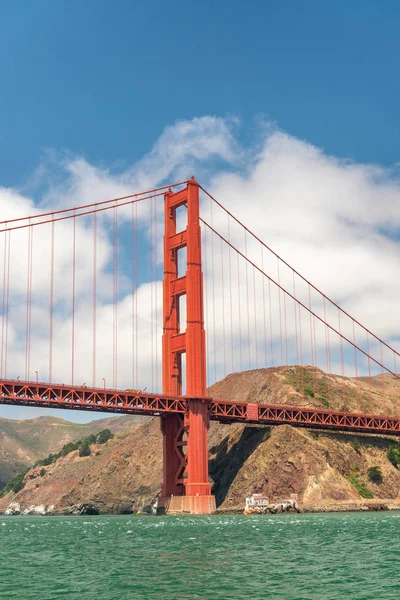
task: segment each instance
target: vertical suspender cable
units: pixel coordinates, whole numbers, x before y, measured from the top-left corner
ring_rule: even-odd
[[[340,349],[341,363],[342,377],[344,378],[345,369],[344,362],[344,356],[343,339],[341,331],[341,325],[340,310],[338,307],[339,334],[340,336]],[[346,403],[347,397],[345,383],[343,378],[343,384],[342,388],[343,392],[343,399],[344,403]]]
[[[155,304],[155,350],[156,354],[155,358],[156,392],[160,391],[159,390],[159,378],[158,355],[158,342],[159,338],[158,323],[158,310],[159,306],[158,289],[159,289],[157,275],[157,262],[158,256],[157,252],[158,248],[157,229],[157,201],[155,198],[154,207],[154,260],[155,268],[154,266]]]
[[[151,313],[150,324],[151,356],[151,389],[154,393],[154,333],[153,322],[154,310],[153,295],[154,287],[153,283],[154,277],[154,266],[153,262],[154,254],[153,224],[153,223],[153,198],[150,199],[150,315]]]
[[[51,384],[53,377],[53,331],[54,309],[54,260],[55,250],[54,246],[55,242],[55,224],[53,219],[51,226],[50,251],[50,296],[49,300],[50,308],[49,315],[50,319],[49,328],[49,381]]]
[[[242,345],[242,339],[241,316],[241,310],[240,287],[240,271],[239,258],[239,254],[237,254],[237,278],[238,300],[238,306],[239,328],[239,336],[240,344],[239,342],[240,352],[240,371],[244,370],[243,369]]]
[[[232,370],[232,374],[234,371],[234,345],[233,322],[233,312],[232,289],[232,274],[231,253],[231,249],[230,245],[228,249],[229,251],[229,279],[230,301],[230,316],[231,338],[231,354]],[[228,240],[230,243],[230,217],[228,214]]]
[[[26,295],[26,314],[25,337],[25,362],[24,379],[26,380],[28,379],[27,370],[28,340],[28,334],[29,328],[28,330],[29,300],[29,278],[30,256],[30,241],[31,229],[29,226],[27,232],[28,236],[27,241],[27,272]]]
[[[387,401],[385,392],[385,388],[384,371],[382,367],[381,369],[381,373],[382,373],[381,377],[382,385],[382,393],[384,401],[384,414],[387,415]],[[380,352],[381,364],[383,364],[383,346],[381,341],[380,346]]]
[[[313,316],[311,312],[312,311],[311,296],[311,288],[309,283],[308,286],[308,291],[309,307],[310,313],[309,311],[310,323],[310,342],[311,346],[312,366],[316,368],[316,358],[314,353],[315,349],[315,342],[313,324]],[[312,372],[312,377],[314,381],[314,392],[316,391],[317,383],[317,372],[313,367]]]
[[[29,363],[30,349],[30,316],[31,312],[30,308],[31,296],[31,284],[32,262],[32,227],[28,226],[28,249],[27,272],[26,302],[26,327],[25,338],[26,336],[25,345],[25,380],[29,380],[29,375],[30,367]],[[30,218],[29,221],[30,224]]]
[[[31,255],[30,274],[30,278],[29,301],[29,335],[28,358],[28,379],[30,372],[31,348],[31,334],[32,312],[32,299],[33,277],[33,251],[34,247],[33,243],[34,233],[34,229],[32,228],[31,237]]]
[[[355,370],[356,386],[356,400],[358,407],[358,411],[361,412],[360,401],[359,389],[358,372],[357,355],[356,342],[355,329],[355,325],[354,320],[352,320],[353,332],[354,355]]]
[[[131,208],[132,213],[131,220],[131,238],[132,242],[131,263],[131,282],[132,288],[131,292],[132,308],[131,306],[132,314],[132,388],[137,389],[137,380],[135,368],[135,295],[136,291],[135,286],[135,230],[135,212],[136,204],[132,203]]]
[[[117,208],[115,205],[114,210],[114,250],[113,257],[114,255],[113,268],[113,387],[117,389],[118,383],[118,375],[117,371],[118,367],[118,221]]]
[[[3,371],[4,349],[4,345],[5,323],[5,309],[6,287],[6,267],[7,235],[7,231],[4,235],[4,244],[3,273],[2,296],[2,324],[1,343],[1,347],[0,370],[0,377],[3,378]]]
[[[74,385],[75,365],[75,298],[76,276],[76,216],[73,216],[73,230],[72,269],[72,321],[71,350],[71,384]]]
[[[284,304],[284,319],[285,339],[285,345],[286,363],[287,367],[289,364],[288,345],[287,325],[287,319],[286,300],[286,293],[283,294]]]
[[[245,253],[246,259],[245,266],[246,288],[246,298],[247,320],[247,334],[248,356],[248,367],[250,370],[251,366],[250,345],[250,318],[249,295],[249,289],[248,266],[248,262],[247,257],[248,259],[247,242],[247,233],[245,229]]]
[[[210,335],[209,331],[210,327],[209,312],[208,283],[209,273],[208,267],[207,234],[207,228],[205,227],[203,231],[203,235],[204,237],[202,246],[204,249],[204,262],[203,266],[204,272],[204,300],[205,306],[206,332],[206,350],[207,348],[206,357],[207,382],[207,386],[211,385],[210,384],[210,369],[209,346]]]
[[[278,288],[279,302],[279,312],[280,334],[280,348],[281,366],[283,366],[283,342],[282,323],[282,319],[281,298],[281,290],[279,286]],[[280,276],[279,259],[277,259],[277,265],[278,283],[280,287]]]
[[[226,369],[226,343],[225,320],[225,297],[224,278],[224,274],[223,251],[223,244],[222,239],[220,240],[221,244],[221,274],[222,296],[222,311],[223,333],[223,352],[224,374],[224,378],[227,374]]]
[[[4,375],[5,379],[7,377],[8,355],[8,342],[9,320],[9,306],[10,284],[10,278],[11,256],[11,235],[9,231],[8,236],[8,247],[7,270],[7,281],[6,304],[6,329],[5,352],[5,356]]]
[[[267,340],[267,335],[266,316],[266,312],[265,289],[265,277],[262,277],[262,288],[263,310],[263,314],[264,336],[264,350],[265,362],[265,366],[268,367],[268,363]],[[264,256],[263,247],[260,243],[261,255],[261,267],[264,272]]]
[[[257,325],[257,311],[256,292],[256,288],[255,269],[253,265],[253,282],[254,304],[254,323],[255,345],[255,351],[256,369],[258,369],[258,346]]]
[[[135,265],[134,264],[136,273],[135,280],[136,287],[135,294],[135,355],[136,367],[135,371],[136,375],[136,382],[135,387],[139,387],[139,377],[138,360],[139,362],[138,353],[139,342],[138,335],[138,287],[139,289],[138,254],[139,243],[138,234],[138,212],[137,203],[135,203],[135,244],[136,250],[134,259]]]
[[[136,253],[135,249],[136,237],[136,233],[135,229],[136,225],[135,214],[136,204],[132,204],[132,224],[131,222],[132,229],[131,233],[132,239],[132,254],[131,258],[132,274],[131,273],[132,282],[131,280],[132,286],[132,388],[137,390],[137,378],[135,366],[135,339],[136,335],[135,328],[135,299],[136,291],[135,280],[136,276],[135,267],[135,257]]]
[[[215,233],[211,232],[211,237],[212,267],[212,287],[213,309],[213,347],[214,379],[214,384],[217,380],[217,363],[216,340],[216,322],[215,291],[215,271],[214,248],[214,234]],[[213,201],[210,201],[211,220],[211,224],[213,227]]]
[[[271,291],[271,282],[272,281],[268,280],[268,291],[269,311],[269,315],[270,337],[270,343],[271,363],[272,368],[274,365],[274,361],[273,340],[273,327],[272,312]]]
[[[303,345],[302,322],[302,313],[300,304],[298,304],[298,312],[299,332],[300,350],[301,376],[300,374],[301,380],[301,384],[303,396],[304,398],[305,392],[305,378],[304,380],[305,372],[305,367],[303,357]]]
[[[316,329],[316,324],[314,315],[312,316],[313,330],[313,342],[314,346],[315,366],[316,367],[315,374],[315,394],[317,395],[319,392],[319,388],[318,373],[317,368],[318,370],[318,359],[317,350]]]
[[[92,325],[93,340],[92,342],[93,352],[92,361],[93,359],[92,370],[92,385],[96,387],[96,377],[97,355],[97,215],[94,211],[93,218],[93,303],[92,316],[93,320]]]
[[[299,357],[299,352],[298,337],[297,316],[296,295],[296,291],[295,274],[292,270],[293,293],[294,301],[293,299],[294,315],[295,336],[296,348],[296,355],[297,377],[297,391],[300,392],[300,380]]]
[[[326,356],[326,371],[327,375],[330,375],[330,352],[329,333],[329,329],[327,325],[326,302],[325,296],[324,298],[324,312],[325,330],[325,334]],[[332,395],[331,384],[331,380],[332,379],[328,378],[328,395],[329,401],[331,401]]]
[[[371,372],[371,368],[370,349],[369,334],[367,331],[367,345],[368,359],[368,363],[369,383],[369,391],[370,405],[371,407],[372,399],[372,389]]]
[[[154,317],[155,313],[155,289],[154,285],[155,275],[154,252],[155,241],[154,236],[154,206],[153,208],[154,201],[152,196],[150,202],[150,214],[151,212],[150,226],[151,230],[150,235],[150,280],[151,302],[151,345],[152,349],[151,364],[151,388],[154,393],[155,389],[155,346],[156,348],[155,337]]]
[[[273,337],[272,305],[271,294],[271,282],[268,278],[268,292],[269,314],[269,318],[270,340],[270,350],[271,358],[270,381],[270,388],[272,392],[272,384],[273,374],[274,360]]]

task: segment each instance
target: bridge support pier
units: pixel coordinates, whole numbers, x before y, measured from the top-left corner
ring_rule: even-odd
[[[163,437],[163,457],[168,457],[168,460],[163,460],[163,482],[161,494],[165,497],[180,495],[185,494],[184,481],[184,475],[186,468],[186,458],[183,450],[186,443],[183,439],[184,435],[184,418],[180,415],[169,414],[161,417],[161,429]]]
[[[193,514],[209,514],[215,511],[215,498],[212,494],[208,478],[208,449],[209,401],[206,396],[206,356],[203,299],[203,280],[201,264],[201,243],[199,209],[199,188],[195,181],[191,179],[186,188],[176,193],[168,192],[165,196],[164,274],[163,287],[163,393],[167,395],[182,395],[182,354],[186,353],[186,395],[188,399],[188,409],[182,426],[178,422],[178,416],[172,415],[162,418],[163,448],[163,482],[161,495],[158,501],[158,511],[163,512],[187,512]],[[186,230],[176,232],[176,208],[186,205],[188,220]],[[187,247],[187,262],[186,275],[178,277],[178,250]],[[180,332],[179,297],[186,295],[186,331]],[[186,454],[182,451],[186,444]]]

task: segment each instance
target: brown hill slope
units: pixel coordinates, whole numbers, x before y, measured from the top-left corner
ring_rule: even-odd
[[[115,433],[128,429],[137,421],[137,417],[128,416],[96,420],[86,424],[73,423],[59,418],[45,416],[27,420],[13,420],[0,418],[0,489],[4,487],[5,483],[15,475],[46,456],[51,452],[58,452],[64,444],[88,437],[90,434],[94,434],[105,428],[109,428]]]
[[[327,373],[314,367],[296,367],[292,366],[260,369],[229,375],[209,389],[210,396],[217,398],[223,398],[239,401],[262,403],[290,405],[301,407],[326,408],[354,412],[361,412],[375,414],[400,415],[400,380],[389,374],[372,377],[351,378]]]
[[[210,428],[210,474],[218,505],[225,509],[243,508],[245,496],[250,492],[263,492],[276,501],[296,492],[303,506],[329,509],[365,503],[359,492],[365,495],[365,489],[375,497],[367,502],[400,503],[400,472],[388,461],[387,452],[390,445],[399,443],[387,437],[315,432],[284,426],[271,428],[236,424],[224,425],[213,422]],[[80,457],[74,452],[45,468],[45,474],[38,469],[27,473],[25,488],[17,494],[10,493],[0,500],[0,511],[5,511],[11,502],[17,502],[22,510],[39,505],[54,506],[54,512],[69,512],[79,504],[93,505],[100,512],[112,513],[139,510],[151,504],[159,492],[162,473],[162,452],[159,419],[155,418],[120,434],[102,446],[93,445],[90,457]],[[308,374],[319,387],[305,400],[312,405],[325,405],[321,383],[324,373],[311,369],[302,370],[291,368],[252,371],[230,376],[212,388],[210,394],[236,399],[283,404],[298,404],[297,379]],[[354,381],[332,376],[328,401],[333,404],[342,401],[343,386],[348,390],[347,402],[353,401]],[[371,402],[372,412],[379,412],[382,396],[368,389],[376,382],[367,380],[368,396],[361,391],[354,393],[357,401]],[[394,412],[398,387],[397,381],[386,381],[386,388],[391,391],[385,401]],[[368,468],[379,465],[383,476],[381,485],[368,480]]]

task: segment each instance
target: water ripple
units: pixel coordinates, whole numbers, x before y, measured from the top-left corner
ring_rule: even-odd
[[[398,513],[370,513],[366,514],[337,514],[266,516],[156,517],[3,517],[0,527],[0,558],[2,567],[0,581],[0,597],[9,600],[73,600],[222,599],[237,600],[249,597],[255,600],[388,600],[400,598],[399,558],[400,554],[400,522]]]

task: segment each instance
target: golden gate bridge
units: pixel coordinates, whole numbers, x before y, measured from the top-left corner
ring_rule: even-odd
[[[398,351],[369,330],[293,268],[193,179],[118,198],[69,208],[23,216],[0,222],[1,345],[0,350],[0,404],[160,416],[163,439],[163,479],[159,508],[209,514],[216,509],[208,475],[208,429],[210,420],[270,425],[285,424],[301,427],[400,435],[400,424],[396,404],[388,401],[387,387],[397,375]],[[208,385],[236,371],[265,368],[265,387],[271,386],[272,373],[285,366],[294,366],[295,395],[288,396],[284,404],[260,403],[209,396]],[[338,374],[343,381],[339,399],[331,377]],[[351,376],[351,387],[345,383],[345,375]],[[162,286],[158,279],[163,264]]]

